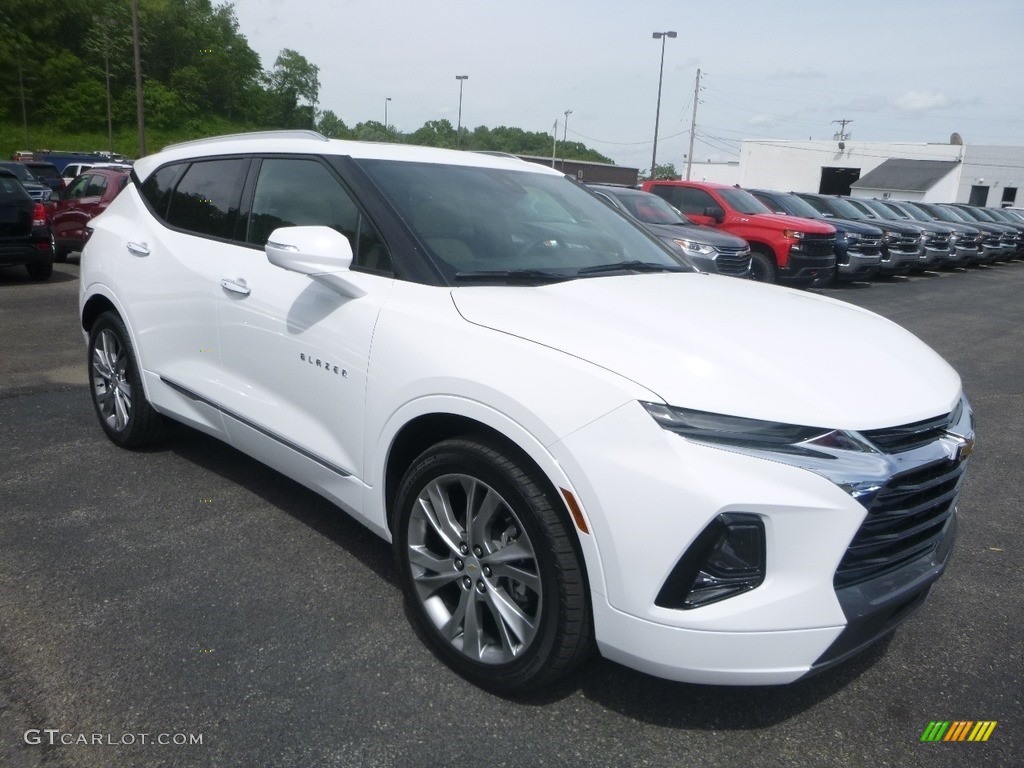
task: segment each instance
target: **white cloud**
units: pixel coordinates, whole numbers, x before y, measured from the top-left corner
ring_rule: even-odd
[[[936,91],[910,91],[895,100],[895,106],[902,111],[915,112],[922,112],[947,106],[951,103],[944,93]]]

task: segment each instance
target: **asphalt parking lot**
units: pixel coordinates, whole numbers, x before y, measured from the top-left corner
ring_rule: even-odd
[[[52,282],[32,284],[20,269],[0,272],[0,767],[49,766],[591,766],[1018,766],[1024,742],[1024,604],[1020,477],[1024,458],[1024,262],[975,269],[834,288],[823,293],[877,311],[919,335],[957,367],[976,412],[979,438],[960,503],[960,532],[952,565],[922,610],[889,639],[836,670],[781,688],[721,688],[667,683],[595,658],[560,688],[526,699],[502,699],[468,685],[433,656],[406,620],[388,546],[315,495],[214,440],[183,429],[159,449],[131,454],[112,446],[95,423],[86,382],[84,347],[76,316],[78,265],[57,265]],[[933,720],[999,721],[986,743],[920,743],[925,727]]]

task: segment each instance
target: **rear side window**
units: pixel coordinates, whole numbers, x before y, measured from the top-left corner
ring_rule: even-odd
[[[91,175],[85,192],[85,196],[90,197],[102,197],[107,187],[108,181],[106,177],[96,174],[98,175]]]
[[[192,163],[172,193],[166,219],[168,224],[197,234],[226,239],[232,236],[245,177],[249,163],[248,159],[225,159]]]
[[[693,188],[664,185],[655,185],[650,190],[667,201],[685,214],[693,214],[702,215],[707,207],[719,207],[714,199],[705,191]]]
[[[161,219],[166,219],[167,209],[173,184],[180,174],[184,166],[179,164],[162,167],[148,177],[141,187],[141,193],[143,197]]]

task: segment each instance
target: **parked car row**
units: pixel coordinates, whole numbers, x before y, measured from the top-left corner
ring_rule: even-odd
[[[913,203],[908,201],[878,200],[757,189],[751,190],[709,182],[649,180],[642,185],[642,191],[602,187],[602,195],[632,196],[630,214],[662,237],[638,210],[655,209],[645,191],[665,201],[679,216],[674,226],[696,224],[741,238],[749,245],[751,262],[749,278],[766,282],[782,282],[799,287],[827,284],[835,280],[857,280],[879,275],[903,275],[928,269],[985,263],[1024,255],[1024,219],[1015,212],[956,204]],[[707,271],[737,274],[721,269],[714,259],[694,262]],[[677,238],[669,238],[681,248]]]

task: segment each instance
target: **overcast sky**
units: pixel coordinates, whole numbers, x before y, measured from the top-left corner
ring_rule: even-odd
[[[458,75],[464,74],[463,127],[506,125],[550,133],[557,119],[561,141],[568,109],[568,135],[626,166],[650,167],[661,45],[651,32],[673,30],[679,37],[666,41],[657,161],[682,167],[688,148],[696,71],[702,71],[694,161],[737,159],[739,143],[744,138],[831,139],[844,118],[853,140],[946,142],[955,130],[970,144],[1024,144],[1024,0],[982,0],[955,4],[946,0],[832,0],[767,2],[748,0],[504,0],[232,0],[241,30],[269,70],[281,48],[294,48],[320,69],[320,109],[333,111],[350,126],[366,120],[383,121],[386,96],[389,122],[404,133],[444,117],[456,125],[459,97]]]

